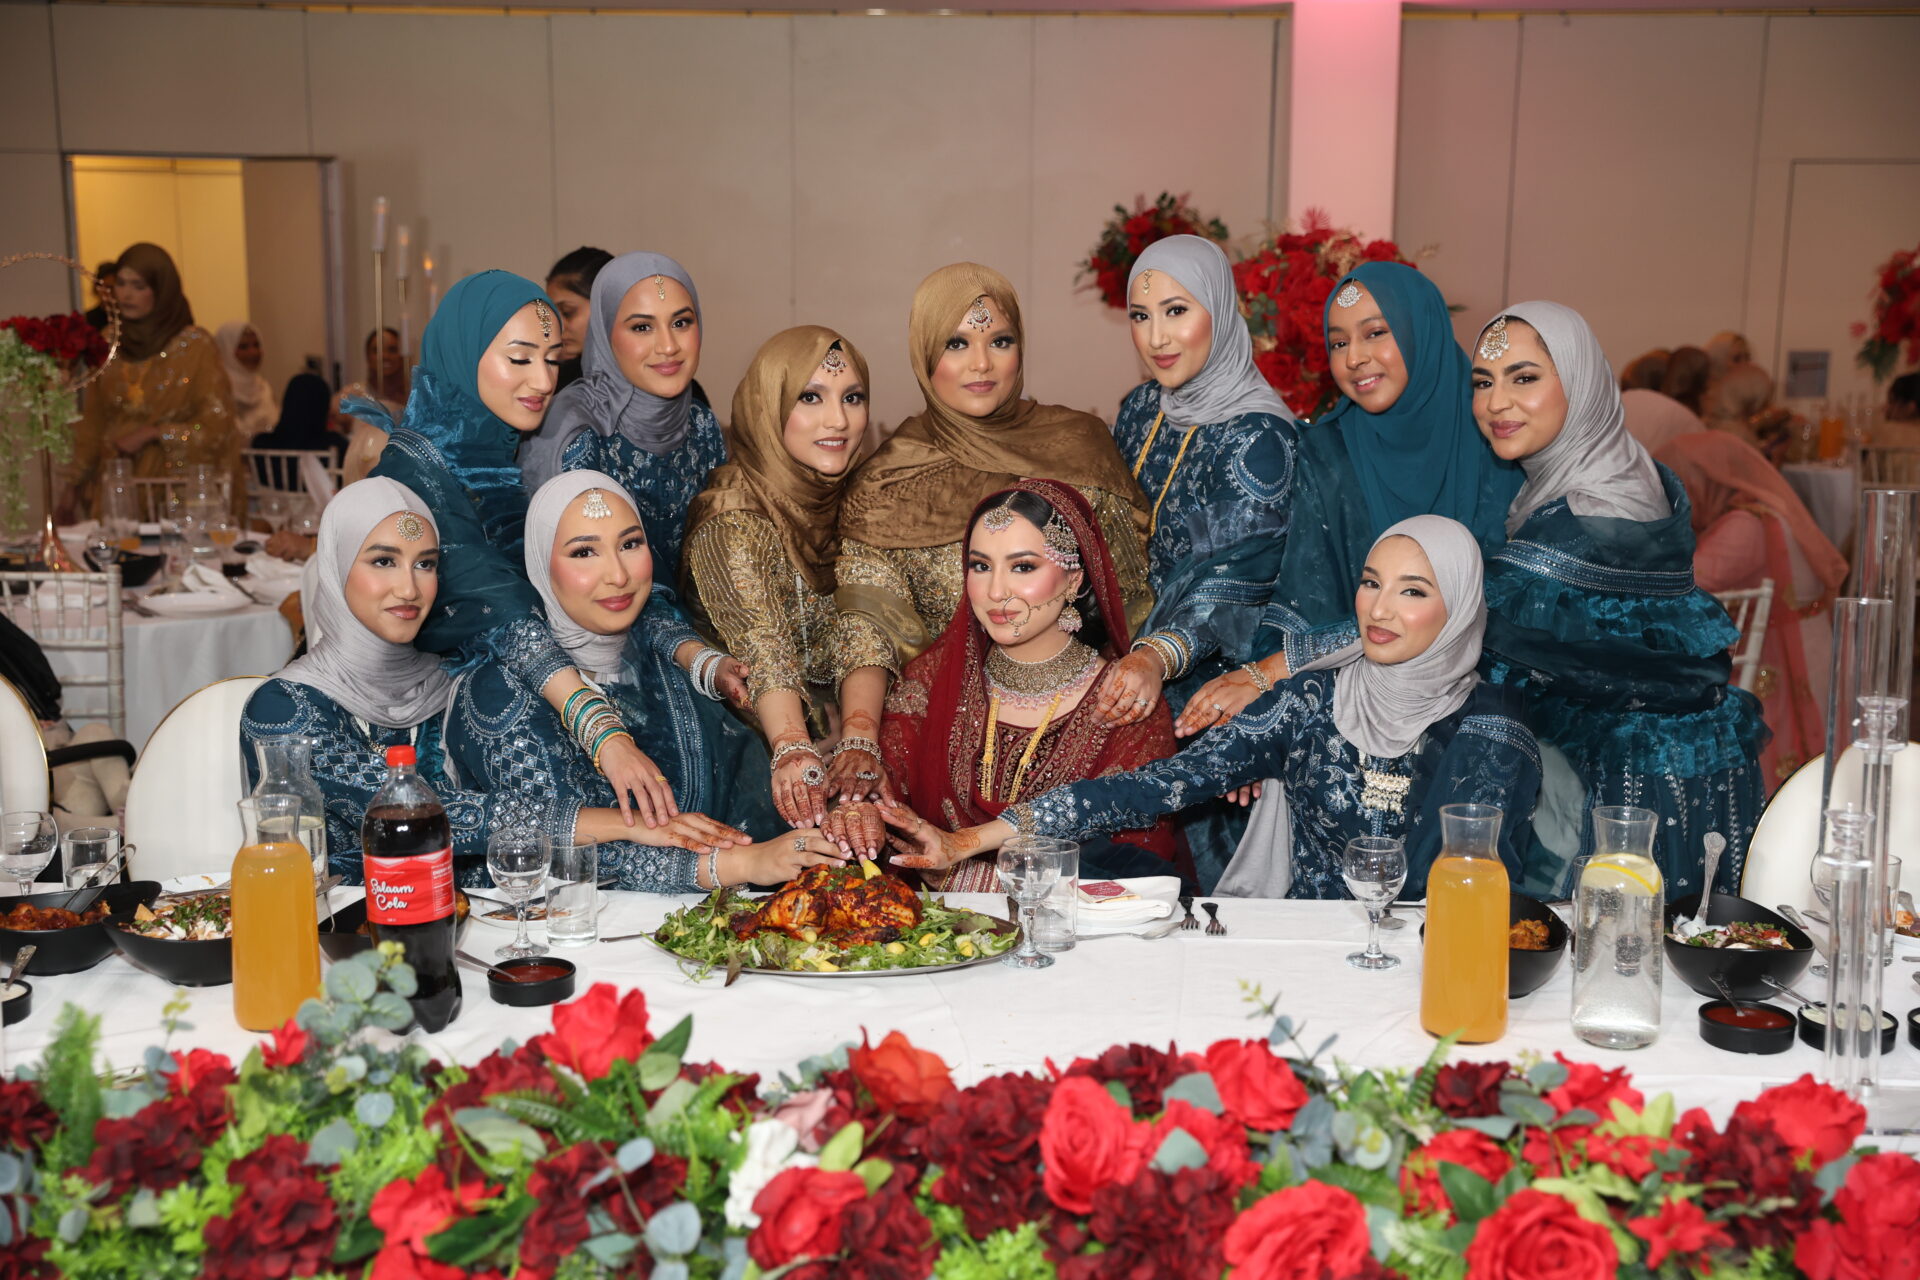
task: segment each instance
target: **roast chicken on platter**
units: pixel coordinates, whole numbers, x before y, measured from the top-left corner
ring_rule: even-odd
[[[811,866],[751,911],[737,914],[729,923],[736,936],[743,939],[774,931],[803,942],[826,942],[843,948],[895,941],[922,921],[922,906],[917,892],[904,881],[883,872],[869,876],[858,866]]]

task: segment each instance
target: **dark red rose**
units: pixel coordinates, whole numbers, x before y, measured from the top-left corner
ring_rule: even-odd
[[[1757,1098],[1738,1104],[1733,1115],[1758,1123],[1769,1124],[1796,1153],[1811,1151],[1816,1166],[1828,1163],[1850,1150],[1865,1128],[1866,1114],[1864,1107],[1836,1089],[1815,1080],[1810,1074],[1805,1074],[1793,1083],[1764,1090]]]
[[[0,1148],[16,1148],[27,1152],[52,1135],[58,1127],[58,1117],[44,1101],[37,1082],[29,1080],[0,1081]]]
[[[849,1051],[849,1068],[881,1109],[912,1120],[925,1120],[954,1088],[949,1068],[938,1055],[913,1047],[905,1035],[896,1030],[889,1033],[877,1047],[868,1045],[864,1031],[862,1045]]]
[[[1057,1083],[1042,1122],[1039,1144],[1046,1193],[1055,1205],[1074,1213],[1091,1212],[1093,1192],[1106,1185],[1130,1182],[1151,1154],[1143,1149],[1153,1133],[1152,1126],[1137,1123],[1101,1084],[1086,1076],[1071,1076]]]
[[[583,1191],[584,1184],[610,1162],[598,1147],[581,1142],[535,1164],[529,1179],[528,1192],[539,1204],[521,1232],[519,1247],[520,1275],[532,1280],[545,1280],[574,1249],[592,1233],[587,1216],[593,1199]]]
[[[1735,1111],[1724,1133],[1716,1133],[1704,1116],[1695,1117],[1690,1127],[1676,1131],[1676,1139],[1693,1153],[1684,1181],[1703,1185],[1700,1203],[1709,1214],[1729,1205],[1746,1209],[1759,1200],[1782,1200],[1784,1206],[1763,1217],[1741,1215],[1731,1218],[1727,1224],[1737,1246],[1746,1249],[1787,1245],[1806,1228],[1820,1211],[1821,1198],[1810,1171],[1797,1167],[1796,1153],[1770,1125],[1751,1120]]]
[[[229,1179],[243,1184],[243,1194],[231,1215],[212,1219],[203,1230],[207,1248],[201,1280],[280,1280],[284,1277],[311,1276],[330,1267],[340,1219],[328,1188],[299,1164],[305,1146],[287,1135],[275,1135],[264,1147],[229,1166]]]
[[[761,1220],[748,1239],[748,1255],[765,1270],[806,1258],[828,1260],[840,1252],[849,1207],[867,1196],[863,1178],[851,1172],[828,1172],[813,1168],[789,1168],[776,1175],[756,1197],[752,1207]],[[826,1266],[800,1268],[787,1274],[807,1280],[829,1274]]]
[[[1128,1183],[1109,1185],[1096,1192],[1089,1227],[1091,1237],[1105,1245],[1105,1252],[1088,1256],[1077,1255],[1060,1259],[1057,1269],[1060,1280],[1121,1280],[1128,1277],[1151,1277],[1155,1280],[1217,1280],[1223,1265],[1222,1240],[1235,1215],[1234,1189],[1212,1168],[1181,1170],[1170,1175],[1150,1168]]]
[[[654,1039],[649,1032],[645,995],[636,989],[621,995],[611,983],[596,983],[582,998],[554,1006],[553,1032],[535,1038],[533,1042],[550,1060],[571,1068],[590,1081],[605,1076],[616,1060],[637,1061]]]
[[[1607,1071],[1592,1064],[1572,1062],[1556,1051],[1555,1057],[1569,1072],[1568,1079],[1560,1086],[1543,1094],[1542,1098],[1561,1116],[1579,1108],[1593,1111],[1602,1122],[1611,1118],[1610,1102],[1618,1099],[1637,1111],[1644,1106],[1644,1096],[1632,1086],[1625,1067]]]
[[[833,1269],[837,1280],[927,1280],[940,1250],[933,1240],[931,1224],[918,1209],[898,1173],[874,1195],[852,1203],[846,1211],[842,1236],[848,1256]]]
[[[1295,1114],[1309,1101],[1308,1093],[1286,1060],[1273,1053],[1265,1040],[1222,1040],[1207,1048],[1206,1065],[1228,1114],[1250,1128],[1264,1133],[1289,1129]]]
[[[1508,1062],[1461,1062],[1443,1065],[1436,1075],[1433,1096],[1434,1105],[1446,1115],[1456,1118],[1482,1118],[1500,1115],[1501,1082],[1512,1073]]]
[[[306,1144],[288,1134],[275,1134],[268,1137],[259,1148],[235,1160],[228,1166],[227,1181],[231,1184],[246,1187],[258,1182],[275,1182],[308,1174]]]
[[[1363,1205],[1348,1191],[1311,1181],[1265,1196],[1235,1218],[1223,1237],[1223,1254],[1236,1280],[1344,1280],[1377,1274],[1378,1269],[1370,1250],[1370,1234]]]
[[[29,1237],[30,1215],[25,1200],[6,1198],[0,1200],[0,1215],[6,1215],[12,1243],[6,1249],[0,1249],[0,1280],[55,1280],[61,1273],[44,1257],[50,1248],[50,1241],[36,1236]],[[17,1205],[20,1213],[14,1213]]]
[[[931,1192],[936,1201],[961,1208],[970,1234],[982,1240],[996,1230],[1013,1230],[1025,1222],[1043,1217],[1049,1206],[1038,1168],[1039,1130],[1053,1085],[1028,1075],[1010,1075],[990,1078],[947,1097],[926,1127],[923,1151],[928,1163],[942,1171]]]
[[[1519,1192],[1480,1223],[1465,1253],[1469,1280],[1612,1280],[1619,1266],[1618,1249],[1608,1229],[1581,1217],[1573,1205],[1562,1197],[1530,1188]]]
[[[1163,1090],[1181,1076],[1207,1070],[1206,1065],[1197,1056],[1180,1054],[1171,1046],[1164,1052],[1145,1045],[1129,1044],[1110,1048],[1094,1059],[1078,1059],[1062,1073],[1062,1077],[1084,1076],[1102,1082],[1118,1082],[1127,1089],[1136,1115],[1152,1116],[1164,1109]]]
[[[262,1044],[262,1057],[264,1065],[271,1068],[283,1068],[297,1065],[303,1059],[310,1037],[291,1019],[273,1031],[271,1044]]]
[[[1469,1129],[1444,1131],[1407,1156],[1400,1171],[1400,1186],[1410,1213],[1438,1212],[1446,1215],[1450,1222],[1454,1219],[1453,1208],[1440,1180],[1439,1164],[1455,1164],[1496,1183],[1512,1169],[1512,1159],[1504,1149],[1484,1134]]]
[[[814,1088],[827,1096],[812,1131],[802,1135],[802,1149],[815,1152],[848,1124],[859,1121],[866,1133],[865,1155],[888,1160],[916,1183],[925,1169],[921,1151],[922,1123],[878,1108],[872,1094],[862,1086],[850,1068],[823,1072],[816,1080]]]
[[[1728,1247],[1732,1242],[1724,1224],[1709,1220],[1696,1200],[1676,1198],[1664,1199],[1657,1215],[1635,1218],[1627,1223],[1628,1231],[1648,1244],[1646,1263],[1648,1269],[1658,1271],[1668,1257],[1682,1257],[1709,1249]]]
[[[171,1096],[151,1103],[129,1118],[103,1118],[95,1124],[95,1151],[86,1167],[70,1171],[82,1174],[91,1182],[108,1186],[106,1201],[111,1203],[139,1186],[161,1192],[189,1178],[202,1164],[205,1144],[191,1099]]]
[[[718,1075],[727,1075],[734,1078],[734,1082],[719,1101],[719,1105],[744,1115],[757,1110],[760,1076],[756,1073],[740,1073],[711,1062],[699,1063],[684,1063],[681,1072],[683,1077],[696,1084]]]
[[[1636,1183],[1657,1169],[1652,1157],[1659,1152],[1680,1149],[1672,1141],[1644,1135],[1629,1135],[1613,1137],[1590,1133],[1584,1138],[1583,1153],[1589,1163],[1602,1165]],[[1669,1181],[1678,1176],[1677,1172],[1666,1176]]]
[[[1154,1127],[1143,1149],[1149,1161],[1174,1129],[1182,1130],[1195,1140],[1207,1154],[1208,1166],[1220,1174],[1224,1182],[1235,1192],[1258,1179],[1261,1166],[1251,1158],[1245,1125],[1229,1116],[1219,1116],[1176,1099]]]
[[[657,1151],[648,1163],[631,1173],[616,1175],[594,1190],[601,1206],[608,1214],[617,1229],[631,1235],[639,1235],[650,1218],[675,1200],[680,1194],[686,1182],[688,1163],[685,1158]]]
[[[1905,1154],[1886,1153],[1862,1157],[1853,1167],[1833,1203],[1841,1222],[1819,1219],[1798,1239],[1794,1260],[1810,1280],[1920,1280],[1920,1250],[1915,1247],[1916,1235],[1920,1235],[1920,1164]]]
[[[559,1097],[559,1090],[543,1052],[527,1044],[510,1056],[497,1052],[491,1053],[465,1070],[467,1078],[447,1088],[425,1113],[423,1123],[428,1127],[438,1127],[451,1133],[452,1118],[459,1110],[483,1105],[487,1098],[502,1094],[536,1091]]]

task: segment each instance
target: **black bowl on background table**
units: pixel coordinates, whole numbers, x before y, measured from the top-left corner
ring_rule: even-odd
[[[1825,1052],[1829,1024],[1826,1019],[1826,1005],[1816,1002],[1799,1008],[1797,1015],[1798,1038],[1810,1047]],[[1883,1008],[1881,1012],[1881,1025],[1878,1048],[1880,1055],[1892,1054],[1897,1042],[1898,1020],[1896,1016]]]
[[[1810,936],[1776,913],[1752,901],[1732,895],[1713,893],[1706,920],[1711,927],[1743,922],[1780,927],[1794,945],[1792,950],[1737,950],[1693,946],[1664,937],[1666,964],[1695,992],[1714,1000],[1721,997],[1712,976],[1719,973],[1737,999],[1761,1000],[1777,993],[1761,979],[1766,976],[1789,986],[1808,968],[1814,955]],[[1676,919],[1692,917],[1700,906],[1698,893],[1670,902],[1666,908],[1664,930],[1670,936]]]
[[[110,908],[109,920],[58,930],[19,930],[0,928],[0,955],[10,956],[29,943],[38,948],[31,969],[36,976],[49,976],[84,971],[99,963],[115,950],[111,934],[119,932],[109,921],[129,918],[139,904],[150,904],[159,896],[161,887],[155,880],[107,885],[100,895]],[[74,891],[59,889],[47,892],[0,899],[0,911],[23,902],[41,908],[59,908],[74,896]]]
[[[123,551],[116,552],[111,561],[120,565],[122,588],[135,588],[143,586],[150,582],[166,563],[166,557],[162,555]],[[89,548],[83,552],[83,558],[97,572],[104,572],[107,566],[96,559],[93,549]]]
[[[0,1025],[11,1026],[27,1018],[31,1014],[32,996],[32,987],[24,981],[16,981],[11,988],[12,998],[5,1001],[0,1007]],[[4,987],[4,979],[0,979],[0,987]]]
[[[1509,947],[1508,998],[1516,999],[1532,994],[1552,976],[1566,952],[1571,935],[1567,925],[1551,908],[1536,899],[1510,891],[1509,926],[1526,919],[1543,921],[1549,930],[1546,949],[1535,951]],[[1423,940],[1427,929],[1423,923],[1419,931]]]
[[[502,980],[489,971],[487,979],[492,999],[499,1004],[517,1007],[534,1007],[548,1005],[571,998],[575,991],[577,968],[571,961],[551,956],[544,955],[523,959],[495,961],[492,970],[520,975],[516,980]]]
[[[370,934],[359,931],[366,922],[366,903],[363,899],[344,905],[329,919],[320,921],[319,943],[322,951],[329,961],[336,962],[370,949],[373,943]],[[470,923],[470,913],[461,913],[456,931],[456,947],[462,946]]]
[[[1793,1015],[1775,1005],[1747,1003],[1739,1004],[1737,1015],[1746,1025],[1735,1025],[1721,1020],[1735,1007],[1722,999],[1699,1006],[1699,1033],[1703,1041],[1716,1048],[1737,1053],[1765,1055],[1781,1053],[1792,1047],[1795,1037],[1795,1020]]]
[[[175,985],[197,987],[226,985],[232,982],[233,946],[231,937],[199,940],[149,938],[116,926],[109,929],[114,945],[137,966]]]
[[[1916,1008],[1907,1014],[1908,1039],[1910,1044],[1917,1049],[1920,1049],[1920,1008]]]

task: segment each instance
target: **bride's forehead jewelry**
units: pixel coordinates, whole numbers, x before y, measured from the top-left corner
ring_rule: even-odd
[[[993,317],[988,307],[986,295],[981,295],[974,300],[965,318],[966,323],[975,330],[986,330],[992,323]]]
[[[403,540],[410,542],[418,542],[424,535],[426,527],[424,521],[417,515],[411,512],[402,513],[396,524],[396,531]]]
[[[1334,298],[1335,303],[1342,308],[1349,308],[1357,304],[1361,297],[1361,290],[1357,282],[1350,281],[1337,292]]]
[[[533,303],[536,317],[541,327],[543,338],[551,338],[553,330],[553,314],[549,308],[543,300],[537,299]]]
[[[981,527],[991,532],[998,533],[1010,527],[1018,514],[1013,509],[1009,500],[987,511],[980,520]]]
[[[1509,350],[1510,341],[1507,329],[1507,317],[1501,316],[1493,321],[1483,334],[1478,350],[1479,357],[1488,360],[1497,360]]]
[[[594,487],[586,492],[582,513],[589,518],[600,519],[612,516],[613,512],[600,489]]]
[[[829,347],[820,363],[820,369],[829,374],[838,374],[844,372],[849,366],[837,341]]]
[[[656,288],[657,299],[661,301],[665,301],[667,296],[664,286],[664,276],[657,274],[654,281]]]
[[[1064,570],[1071,572],[1081,568],[1081,559],[1079,545],[1073,533],[1055,512],[1041,529],[1044,545],[1044,553],[1047,558]]]

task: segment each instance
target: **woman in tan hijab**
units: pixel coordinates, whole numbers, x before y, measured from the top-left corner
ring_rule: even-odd
[[[98,476],[110,457],[131,457],[137,478],[182,474],[192,464],[211,464],[229,477],[236,512],[245,509],[245,481],[228,380],[215,339],[196,324],[175,264],[164,248],[141,242],[130,247],[119,260],[116,287],[123,323],[118,355],[87,392],[59,513],[63,521],[91,513]]]
[[[816,739],[840,737],[833,764],[853,795],[877,791],[878,768],[859,757],[878,757],[877,726],[840,731],[835,704],[849,690],[864,687],[876,710],[897,667],[891,640],[867,618],[842,616],[834,602],[839,512],[851,459],[868,426],[868,367],[858,349],[834,331],[820,326],[800,326],[777,334],[760,349],[736,392],[726,439],[728,461],[714,470],[688,510],[682,565],[695,625],[749,667],[747,692],[773,753],[773,799],[782,816],[796,827],[815,826],[826,817],[827,760]]]

